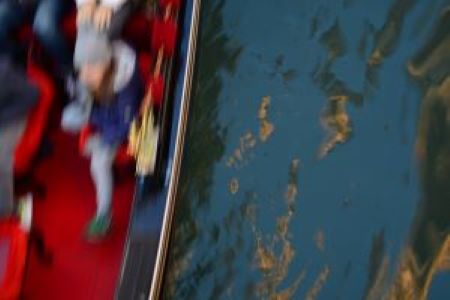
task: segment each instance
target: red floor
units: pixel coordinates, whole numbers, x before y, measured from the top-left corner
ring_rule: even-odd
[[[123,176],[116,183],[116,189],[114,194],[112,231],[106,240],[96,244],[86,242],[84,238],[84,231],[88,222],[95,212],[95,202],[93,186],[89,174],[89,166],[88,161],[79,155],[76,138],[64,134],[58,130],[52,136],[53,148],[51,156],[45,159],[37,168],[36,176],[40,182],[45,185],[46,191],[45,200],[34,199],[34,225],[43,232],[46,244],[53,254],[53,262],[51,266],[44,265],[37,257],[35,251],[31,250],[27,273],[24,286],[24,295],[26,299],[44,299],[48,300],[57,299],[96,299],[113,299],[115,288],[119,275],[128,221],[130,213],[134,183],[132,176]]]

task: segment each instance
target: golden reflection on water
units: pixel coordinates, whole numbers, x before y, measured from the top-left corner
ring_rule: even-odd
[[[263,298],[283,300],[292,298],[297,289],[306,276],[306,270],[301,270],[292,283],[286,288],[280,290],[279,287],[286,279],[288,275],[290,265],[294,258],[295,254],[295,250],[292,245],[290,234],[290,223],[294,212],[295,202],[298,196],[298,172],[300,165],[299,159],[293,159],[290,166],[288,183],[284,192],[284,196],[286,208],[285,213],[276,219],[276,228],[275,233],[267,237],[256,227],[257,217],[257,208],[253,205],[247,205],[247,216],[249,220],[255,240],[256,247],[254,261],[256,266],[263,276],[262,280],[257,284],[256,289],[259,296]],[[258,141],[250,130],[249,131],[239,138],[239,145],[228,159],[226,163],[228,167],[237,169],[249,162],[250,151],[258,145]],[[269,120],[269,111],[271,100],[269,96],[266,96],[261,99],[257,115],[259,122],[259,142],[264,143],[271,137],[274,131],[274,126]],[[239,180],[234,176],[229,183],[228,188],[231,194],[236,194],[239,189]]]
[[[404,251],[392,286],[387,297],[386,298],[390,300],[404,299],[405,300],[423,300],[428,298],[428,293],[434,276],[440,272],[448,272],[450,269],[450,237],[448,234],[444,241],[437,250],[434,256],[424,265],[419,263],[415,254],[415,250],[408,246]]]
[[[286,189],[285,196],[286,201],[289,206],[294,204],[294,202],[298,194],[298,172],[300,161],[299,159],[294,159],[291,163],[290,169],[289,172],[289,180],[288,185]]]
[[[270,105],[271,100],[269,96],[266,96],[262,98],[258,113],[258,118],[260,122],[260,126],[259,135],[261,141],[264,142],[268,140],[272,134],[274,130],[274,125],[269,121],[268,116],[268,112]]]
[[[411,60],[408,64],[408,71],[410,75],[418,79],[424,79],[424,77],[432,77],[438,73],[448,74],[450,58],[450,32],[448,29],[450,25],[450,8],[446,8],[441,14],[441,16],[434,29],[427,43]]]
[[[433,278],[437,272],[449,270],[450,252],[450,241],[448,228],[450,221],[448,214],[442,213],[447,209],[450,162],[450,153],[448,149],[448,141],[442,140],[443,136],[438,135],[448,131],[444,128],[450,126],[450,77],[447,77],[440,85],[428,87],[423,100],[422,105],[416,144],[416,153],[419,160],[424,192],[422,203],[413,224],[410,243],[403,252],[393,284],[389,294],[389,299],[427,299],[428,294]]]
[[[280,290],[280,285],[286,280],[289,273],[289,267],[295,256],[295,250],[291,242],[290,229],[290,224],[295,208],[295,202],[298,197],[298,191],[297,182],[300,163],[299,159],[294,159],[291,163],[289,173],[289,179],[284,196],[286,208],[285,213],[277,218],[276,229],[274,234],[265,237],[256,226],[256,210],[251,211],[253,214],[250,218],[253,232],[256,240],[255,261],[255,265],[263,275],[262,279],[257,286],[257,291],[259,296],[266,299],[290,299],[294,294],[306,276],[306,270],[304,269],[299,272],[294,281],[290,283],[288,287]]]
[[[238,192],[239,188],[239,182],[237,178],[232,178],[230,181],[229,185],[229,189],[230,193],[234,195],[235,194]]]
[[[249,159],[250,154],[250,150],[254,148],[257,145],[258,141],[255,135],[252,131],[248,131],[240,137],[239,142],[239,146],[234,150],[232,155],[227,159],[226,164],[229,167],[238,168],[243,166],[247,164]],[[269,120],[269,110],[271,102],[271,98],[268,96],[264,96],[261,100],[258,110],[257,115],[259,122],[259,138],[260,142],[266,142],[272,135],[274,131],[274,126]]]
[[[413,62],[408,63],[408,70],[411,75],[415,77],[420,77],[427,73],[432,69],[435,68],[445,60],[448,60],[450,56],[450,40],[448,39],[438,45],[433,51],[432,58],[427,60],[422,64],[416,64]]]
[[[417,1],[415,0],[396,0],[390,9],[386,21],[381,29],[375,33],[375,45],[368,60],[368,66],[376,66],[382,63],[383,59],[389,56],[394,50],[399,40],[405,17]]]
[[[356,105],[360,105],[364,99],[359,92],[353,91],[346,86],[345,82],[336,77],[332,70],[333,65],[338,59],[346,54],[347,48],[345,38],[340,26],[339,22],[335,22],[333,26],[322,35],[320,39],[321,44],[325,47],[328,52],[327,59],[319,69],[314,73],[314,80],[319,87],[325,94],[327,98],[324,109],[320,117],[320,121],[327,135],[323,143],[319,146],[318,155],[319,159],[323,158],[333,150],[338,144],[342,144],[348,141],[351,136],[352,131],[351,120],[346,108],[349,102],[353,102]]]
[[[325,265],[317,277],[313,285],[308,291],[306,295],[305,300],[315,300],[326,283],[330,274],[330,268],[326,265]]]
[[[374,279],[366,299],[419,300],[427,299],[434,276],[439,272],[448,271],[450,267],[450,235],[449,231],[450,221],[449,214],[444,212],[449,208],[445,205],[448,201],[450,172],[449,130],[445,128],[450,126],[450,77],[446,77],[441,84],[428,86],[422,101],[416,144],[416,153],[419,160],[423,192],[423,199],[416,216],[411,227],[411,234],[409,242],[403,250],[393,278],[386,293],[387,272],[389,261],[385,258]]]
[[[450,10],[444,10],[428,42],[409,63],[407,67],[410,75],[418,80],[423,90],[423,95],[418,124],[415,150],[418,161],[423,196],[411,226],[410,238],[402,252],[393,277],[389,279],[388,290],[384,289],[387,279],[386,270],[389,263],[386,257],[383,266],[379,268],[366,299],[418,300],[427,299],[435,275],[440,272],[448,272],[450,268],[450,222],[448,201],[450,192],[450,70],[448,63],[450,56],[450,40],[449,36]]]
[[[321,120],[322,125],[327,132],[327,136],[325,140],[320,147],[318,154],[319,158],[323,158],[339,144],[343,144],[350,138],[352,130],[351,126],[350,119],[346,110],[346,106],[348,102],[348,96],[344,95],[338,96],[333,96],[329,98],[329,102],[322,115]]]
[[[252,132],[249,131],[242,136],[241,135],[239,142],[239,146],[234,150],[232,155],[227,159],[226,165],[231,168],[232,167],[237,168],[241,167],[247,163],[248,163],[248,157],[249,151],[255,147],[257,143],[257,141],[255,137]]]
[[[351,136],[352,130],[351,120],[346,108],[349,101],[353,101],[355,105],[359,105],[363,102],[363,97],[361,93],[349,89],[342,80],[338,79],[331,70],[336,60],[345,55],[347,51],[345,37],[341,29],[338,21],[336,21],[333,26],[322,35],[320,42],[328,51],[327,59],[323,65],[316,73],[314,77],[319,86],[326,94],[328,99],[321,117],[321,123],[327,133],[327,137],[318,150],[318,157],[321,159],[328,155],[337,145],[346,143]],[[374,68],[382,63],[382,61],[394,51],[399,39],[405,17],[415,4],[417,0],[396,0],[390,9],[385,24],[374,34],[374,46],[370,55],[367,61],[366,79],[373,84],[376,82],[376,76]],[[360,44],[360,51],[364,51],[367,40],[363,39]],[[370,30],[366,29],[364,35],[371,34]]]
[[[389,275],[389,259],[386,255],[382,259],[381,264],[378,268],[376,272],[370,287],[367,291],[365,300],[372,300],[385,299],[384,295],[388,283]]]

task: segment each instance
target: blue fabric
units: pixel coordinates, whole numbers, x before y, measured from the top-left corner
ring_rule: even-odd
[[[0,90],[0,128],[5,125],[25,116],[28,111],[36,104],[39,94],[38,90],[28,79],[27,75],[21,70],[17,68],[5,57],[0,57],[0,82],[5,83]]]
[[[66,40],[61,30],[61,23],[63,16],[67,13],[70,8],[70,1],[64,0],[40,0],[35,12],[35,15],[33,25],[33,30],[40,41],[51,55],[57,60],[59,64],[67,67],[72,65],[72,55]]]
[[[0,3],[0,50],[2,54],[7,54],[11,56],[9,57],[14,57],[21,48],[11,39],[11,35],[14,30],[18,29],[21,25],[25,23],[26,19],[26,14],[24,10],[20,6],[18,1],[8,0],[2,0]]]
[[[90,122],[99,133],[105,143],[113,146],[121,144],[127,139],[128,134],[131,123],[134,117],[138,112],[141,100],[142,100],[144,91],[142,82],[139,75],[137,66],[133,75],[126,87],[114,95],[112,101],[107,105],[94,104],[91,114]]]
[[[68,67],[72,65],[71,52],[62,32],[60,23],[64,15],[68,12],[71,7],[71,1],[67,0],[0,0],[0,51],[12,55],[20,48],[11,38],[11,34],[26,22],[32,22],[34,32],[48,52],[55,57],[58,62],[61,66]]]

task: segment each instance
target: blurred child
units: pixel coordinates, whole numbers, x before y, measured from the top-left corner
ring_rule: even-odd
[[[78,8],[77,15],[77,28],[90,26],[100,32],[102,32],[112,41],[116,39],[120,39],[123,27],[136,6],[136,0],[103,0],[99,1],[89,0],[76,0]],[[91,96],[83,82],[73,81],[70,88],[71,97],[73,101],[66,106],[63,112],[62,121],[62,125],[65,131],[70,132],[78,132],[86,122],[90,114],[90,109],[92,102]]]
[[[88,122],[95,132],[88,140],[83,149],[86,154],[91,157],[91,175],[96,188],[97,210],[96,215],[89,224],[87,234],[90,239],[100,238],[106,234],[110,226],[111,218],[111,205],[113,190],[113,178],[112,169],[118,147],[126,140],[131,123],[139,108],[140,102],[143,96],[143,86],[138,71],[135,52],[123,42],[119,41],[111,42],[105,32],[101,32],[92,26],[84,25],[79,28],[74,55],[74,64],[79,73],[79,81],[85,85],[93,100]]]

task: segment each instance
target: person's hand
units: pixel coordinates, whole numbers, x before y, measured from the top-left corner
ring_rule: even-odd
[[[95,2],[88,2],[80,7],[77,12],[77,25],[79,26],[83,24],[91,22],[94,16],[95,10],[96,10],[96,6]]]
[[[112,8],[103,4],[96,9],[94,17],[94,24],[97,29],[97,30],[102,31],[107,29],[110,25],[113,12]]]

